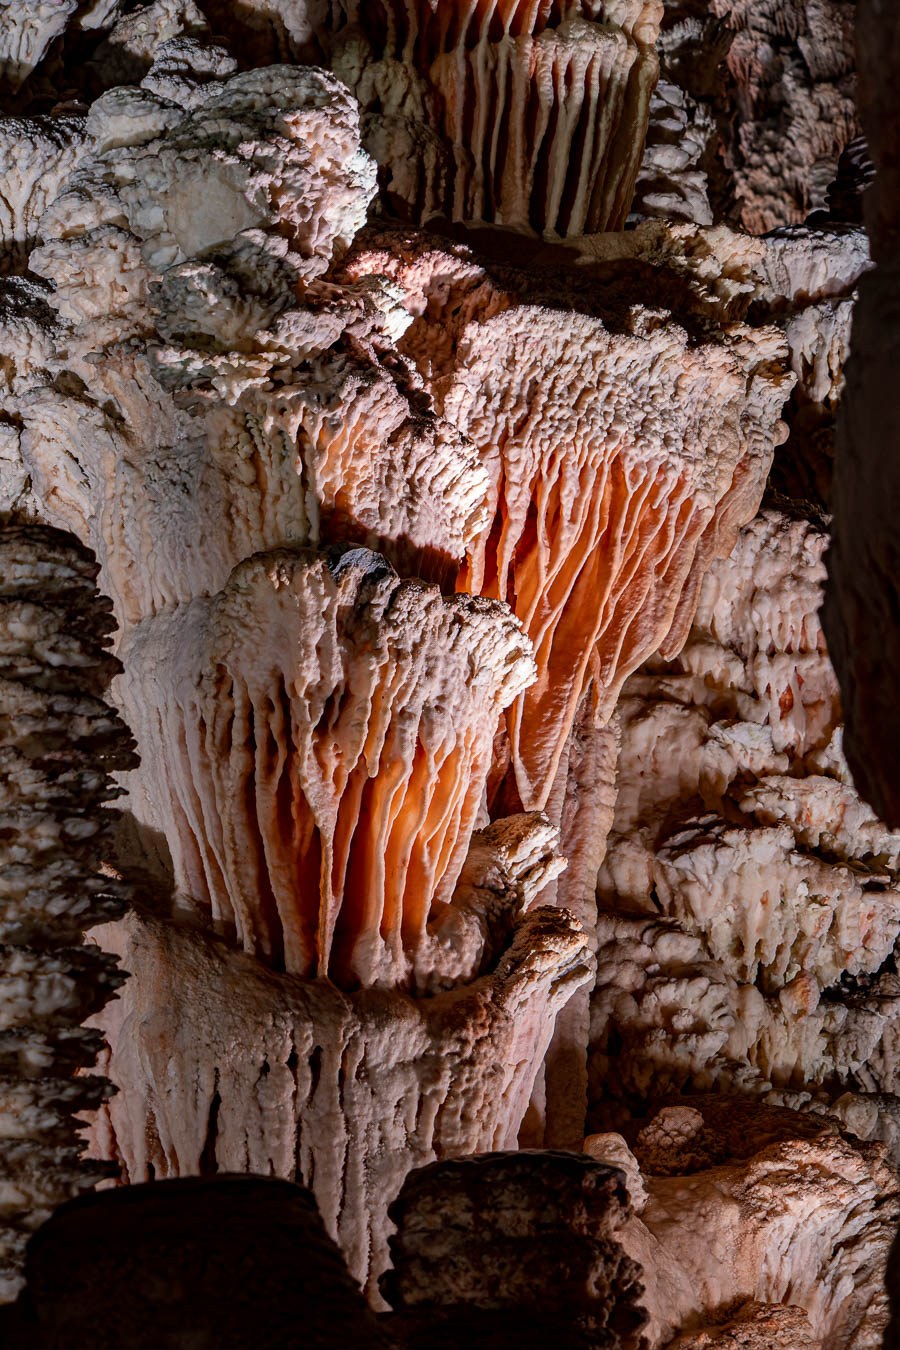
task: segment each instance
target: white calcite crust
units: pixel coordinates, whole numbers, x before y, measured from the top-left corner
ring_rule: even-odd
[[[197,1174],[204,1166],[300,1178],[313,1189],[326,1225],[341,1246],[353,1275],[375,1296],[377,1277],[387,1266],[388,1207],[410,1168],[441,1158],[513,1146],[558,1012],[574,991],[592,979],[593,965],[581,927],[566,911],[539,907],[520,919],[490,974],[424,1000],[378,989],[343,994],[331,983],[278,975],[202,933],[160,921],[131,919],[103,937],[133,973],[120,999],[100,1019],[111,1050],[103,1065],[121,1091],[100,1113],[92,1132],[95,1149],[122,1158],[127,1180]]]
[[[617,715],[621,736],[616,813],[600,878],[599,978],[593,1006],[596,1059],[591,1069],[600,1118],[619,1125],[653,1081],[659,1090],[739,1089],[815,1109],[833,1108],[859,1134],[896,1146],[894,1045],[900,1005],[890,963],[900,931],[899,837],[882,824],[856,794],[841,755],[841,704],[817,616],[827,536],[811,523],[768,509],[744,530],[730,559],[716,563],[705,578],[689,643],[672,663],[655,659],[627,684]],[[616,1065],[625,1071],[616,1089]]]
[[[823,1345],[858,1350],[879,1350],[888,1312],[882,1272],[900,1208],[896,1177],[880,1144],[866,1144],[838,1133],[833,1123],[770,1107],[759,1107],[722,1097],[697,1097],[691,1105],[670,1105],[652,1113],[633,1143],[648,1197],[641,1214],[630,1219],[618,1236],[627,1253],[643,1265],[650,1347],[770,1347],[800,1350]]]

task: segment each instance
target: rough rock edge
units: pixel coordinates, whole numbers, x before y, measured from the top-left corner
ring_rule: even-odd
[[[111,1167],[82,1159],[76,1113],[98,1106],[111,1089],[102,1077],[81,1072],[92,1064],[98,1048],[98,1035],[81,1027],[86,1016],[98,1012],[124,978],[115,959],[83,941],[84,930],[124,912],[130,892],[120,879],[102,873],[100,866],[115,817],[105,804],[119,795],[110,773],[135,766],[133,743],[126,726],[101,697],[119,664],[107,652],[112,624],[108,605],[94,588],[99,565],[76,539],[44,526],[7,524],[0,527],[0,824],[4,836],[0,860],[0,936],[3,940],[0,1015],[0,1299],[15,1296],[25,1240],[58,1204],[111,1173]]]

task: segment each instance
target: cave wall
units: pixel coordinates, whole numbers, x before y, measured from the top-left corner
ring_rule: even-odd
[[[893,781],[892,355],[897,97],[889,71],[900,28],[875,0],[511,0],[433,5],[422,0],[2,4],[0,504],[9,531],[34,530],[22,572],[50,608],[62,531],[93,567],[114,616],[116,661],[101,672],[141,759],[106,757],[121,794],[115,831],[108,807],[90,864],[111,884],[57,960],[65,989],[88,987],[84,961],[103,971],[103,994],[64,1005],[96,1063],[60,1096],[50,1059],[19,1054],[22,1036],[38,1036],[44,938],[11,929],[5,1112],[25,1141],[10,1152],[6,1294],[16,1294],[25,1236],[65,1197],[107,1171],[121,1185],[247,1171],[307,1185],[352,1274],[410,1347],[438,1323],[447,1337],[498,1334],[475,1261],[439,1274],[445,1225],[496,1248],[497,1277],[515,1304],[516,1260],[504,1256],[506,1206],[533,1246],[534,1271],[565,1260],[533,1219],[551,1193],[570,1278],[606,1292],[574,1296],[573,1345],[876,1347],[889,1317],[883,1275],[897,1217],[900,1149],[900,839]],[[10,684],[3,780],[12,831],[3,866],[36,868],[44,827],[19,818],[32,715]],[[70,1153],[53,1194],[23,1183],[62,1098],[83,1115],[88,1162]],[[40,688],[68,697],[61,659],[9,609],[12,637],[50,664]],[[482,1177],[494,1177],[503,1200],[490,1212]]]

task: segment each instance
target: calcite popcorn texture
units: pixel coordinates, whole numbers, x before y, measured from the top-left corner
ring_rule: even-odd
[[[801,221],[812,211],[823,206],[842,150],[859,131],[855,94],[855,21],[857,6],[850,0],[711,0],[709,10],[733,36],[726,60],[734,117],[726,135],[724,158],[732,178],[737,218],[754,233]]]
[[[900,1154],[896,1073],[900,846],[854,790],[841,753],[841,709],[818,622],[833,441],[856,289],[871,260],[854,204],[863,175],[855,133],[847,7],[826,0],[775,7],[632,0],[440,3],[101,3],[21,10],[10,29],[4,152],[0,495],[4,508],[72,530],[96,551],[121,630],[116,696],[139,741],[141,768],[128,770],[119,864],[145,868],[139,905],[95,934],[132,974],[118,999],[91,1018],[106,1040],[97,1066],[120,1090],[91,1113],[91,1149],[128,1183],[237,1170],[303,1180],[369,1299],[394,1301],[392,1328],[412,1345],[437,1334],[420,1312],[440,1307],[441,1335],[528,1340],[522,1296],[546,1337],[606,1346],[766,1344],[874,1350],[888,1315],[880,1278],[898,1206],[890,1156]],[[401,1199],[392,1274],[389,1207],[425,1167],[427,1223]],[[594,1179],[605,1200],[588,1216],[571,1178]],[[551,1303],[565,1271],[572,1297],[568,1332]],[[496,1262],[496,1303],[477,1259]],[[565,1155],[517,1148],[562,1143]]]
[[[97,564],[76,539],[45,527],[0,525],[0,882],[0,1134],[0,1293],[5,1300],[15,1292],[25,1239],[60,1202],[91,1186],[112,1169],[83,1158],[75,1113],[96,1107],[110,1086],[96,1074],[73,1076],[94,1062],[100,1037],[80,1025],[108,1001],[123,978],[113,957],[83,942],[84,930],[116,917],[126,907],[128,887],[100,870],[109,853],[115,815],[106,804],[121,794],[110,774],[134,765],[133,741],[118,715],[103,699],[109,680],[121,667],[108,650],[114,621],[96,589]]]
[[[900,929],[897,837],[857,795],[842,756],[839,693],[816,614],[824,578],[825,534],[809,522],[769,510],[746,527],[730,559],[714,565],[706,577],[691,637],[674,663],[655,661],[628,682],[617,714],[621,730],[617,807],[600,881],[599,970],[593,1009],[595,1111],[617,1127],[653,1084],[661,1091],[737,1090],[834,1109],[857,1133],[897,1144],[897,1081],[892,1065],[899,1003],[893,953]]]
[[[220,588],[244,556],[291,539],[315,546],[337,537],[380,549],[408,573],[442,577],[482,521],[486,474],[469,443],[429,408],[412,374],[392,353],[391,335],[409,320],[388,288],[338,289],[318,279],[363,222],[374,188],[374,166],[360,148],[356,107],[338,82],[321,72],[279,67],[234,77],[191,112],[144,90],[114,89],[93,104],[88,121],[92,153],[43,218],[43,243],[31,256],[31,269],[53,281],[56,355],[16,403],[23,413],[22,457],[47,512],[95,540],[108,588],[128,621]],[[203,216],[191,206],[199,194],[205,203]]]

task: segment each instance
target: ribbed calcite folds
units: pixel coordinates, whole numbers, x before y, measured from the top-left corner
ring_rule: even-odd
[[[658,72],[654,44],[662,11],[662,0],[453,0],[437,5],[424,0],[343,0],[348,29],[338,22],[330,47],[333,67],[360,98],[369,148],[384,168],[384,190],[391,203],[419,221],[440,215],[456,220],[483,220],[553,236],[575,235],[624,225],[643,151],[650,97]]]
[[[475,444],[490,481],[486,506],[488,522],[469,546],[457,586],[506,600],[523,623],[534,647],[539,677],[508,715],[512,760],[520,798],[528,809],[546,804],[578,703],[591,675],[599,716],[610,716],[624,678],[657,648],[676,652],[686,636],[702,575],[715,557],[729,551],[738,529],[757,509],[775,443],[785,435],[779,415],[792,384],[784,338],[772,328],[729,323],[717,331],[663,309],[627,304],[609,288],[609,273],[590,271],[535,274],[476,262],[467,251],[415,245],[397,234],[361,242],[346,264],[349,277],[386,272],[402,289],[406,306],[417,317],[400,344],[416,362],[439,412]],[[699,256],[679,260],[697,291],[689,305],[717,310],[722,302],[700,274]],[[660,282],[684,299],[667,267],[660,269]],[[609,254],[628,251],[627,236],[613,236]],[[573,307],[552,306],[554,288]],[[721,252],[728,241],[709,240]],[[527,303],[529,287],[540,302]]]
[[[165,745],[154,793],[182,887],[251,950],[295,973],[328,975],[343,985],[398,981],[426,939],[428,921],[452,897],[481,801],[499,712],[535,675],[522,629],[504,606],[467,594],[444,599],[436,587],[400,579],[380,556],[361,549],[329,555],[282,550],[256,556],[238,568],[221,595],[152,621],[127,654],[132,706],[161,721],[154,738]]]
[[[683,328],[638,320],[634,334],[613,334],[599,319],[524,307],[468,327],[457,348],[457,370],[438,384],[441,410],[480,446],[492,476],[492,524],[469,550],[462,586],[508,599],[534,643],[540,678],[508,715],[518,789],[526,806],[543,805],[592,660],[601,713],[610,715],[624,677],[656,647],[678,650],[689,618],[690,573],[711,561],[733,515],[746,517],[761,486],[772,445],[764,413],[777,414],[781,393],[761,380],[754,383],[746,352],[726,344],[693,348]],[[772,334],[751,357],[777,356],[779,342]],[[512,377],[501,383],[493,373],[500,362]],[[748,417],[748,393],[761,403]]]
[[[51,43],[64,31],[73,13],[78,7],[78,0],[24,0],[20,3],[6,0],[0,9],[0,89],[3,93],[16,92],[40,62]]]

